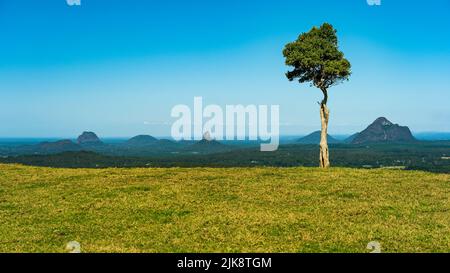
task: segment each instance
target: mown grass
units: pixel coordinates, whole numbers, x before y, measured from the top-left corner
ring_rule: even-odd
[[[64,252],[66,243],[74,240],[80,242],[83,252],[368,252],[366,246],[369,241],[379,241],[383,252],[450,252],[450,175],[398,170],[368,170],[337,168],[326,170],[315,168],[209,168],[62,169],[0,164],[0,252]]]

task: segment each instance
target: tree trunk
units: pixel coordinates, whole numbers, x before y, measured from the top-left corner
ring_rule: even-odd
[[[329,155],[327,139],[327,134],[329,115],[329,111],[326,105],[328,97],[326,89],[322,89],[322,90],[324,94],[324,98],[320,104],[321,127],[320,153],[320,167],[323,168],[327,168],[330,166],[329,159]]]

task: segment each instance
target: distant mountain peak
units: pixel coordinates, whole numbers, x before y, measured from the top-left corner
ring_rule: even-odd
[[[204,146],[202,145],[211,146],[224,146],[223,144],[214,139],[214,137],[212,137],[209,131],[206,131],[203,135],[202,139],[201,140],[194,143],[194,146]]]
[[[137,135],[137,136],[130,138],[127,142],[127,144],[139,145],[152,144],[153,144],[159,140],[154,137],[149,135]]]
[[[415,140],[407,126],[402,126],[393,123],[384,117],[379,117],[371,124],[364,130],[356,135],[350,143],[357,144],[369,143],[386,142],[411,142]]]
[[[203,135],[203,136],[202,140],[211,141],[214,139],[212,138],[209,131],[206,131]]]
[[[299,139],[297,142],[297,143],[304,144],[317,144],[317,146],[320,142],[321,136],[321,131],[316,131],[312,133]],[[334,138],[328,134],[327,137],[327,142],[330,144],[340,143],[340,141]]]
[[[84,131],[79,137],[78,135],[77,142],[79,144],[101,144],[102,142],[94,132],[86,131]]]
[[[373,123],[374,124],[379,124],[383,126],[390,126],[395,125],[386,118],[384,117],[380,117],[376,119]]]
[[[203,139],[194,143],[194,145],[211,145],[209,146],[214,145],[223,145],[223,144],[213,139],[208,140],[208,139],[203,138]]]

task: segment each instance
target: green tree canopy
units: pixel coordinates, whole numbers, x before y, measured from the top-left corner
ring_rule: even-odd
[[[336,31],[331,24],[325,23],[319,28],[313,27],[309,32],[301,34],[296,41],[287,44],[283,51],[286,65],[293,67],[293,70],[286,73],[287,78],[291,81],[297,78],[300,83],[311,82],[311,84],[323,91],[336,84],[348,79],[351,73],[351,65],[349,61],[344,58],[344,54],[338,49],[338,41]]]

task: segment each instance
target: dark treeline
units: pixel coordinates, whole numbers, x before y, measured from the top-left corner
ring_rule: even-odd
[[[119,156],[102,154],[90,151],[77,151],[43,155],[23,155],[0,158],[1,163],[18,163],[27,165],[56,167],[77,168],[136,167],[245,167],[262,166],[285,167],[303,166],[310,167],[318,166],[317,157],[319,150],[318,145],[281,145],[276,152],[262,152],[256,147],[238,149],[230,151],[207,154],[160,155],[140,157],[134,156]],[[392,144],[352,145],[338,144],[330,145],[330,157],[332,166],[341,167],[370,168],[391,167],[412,170],[420,170],[450,173],[450,142],[422,142],[411,144]]]

